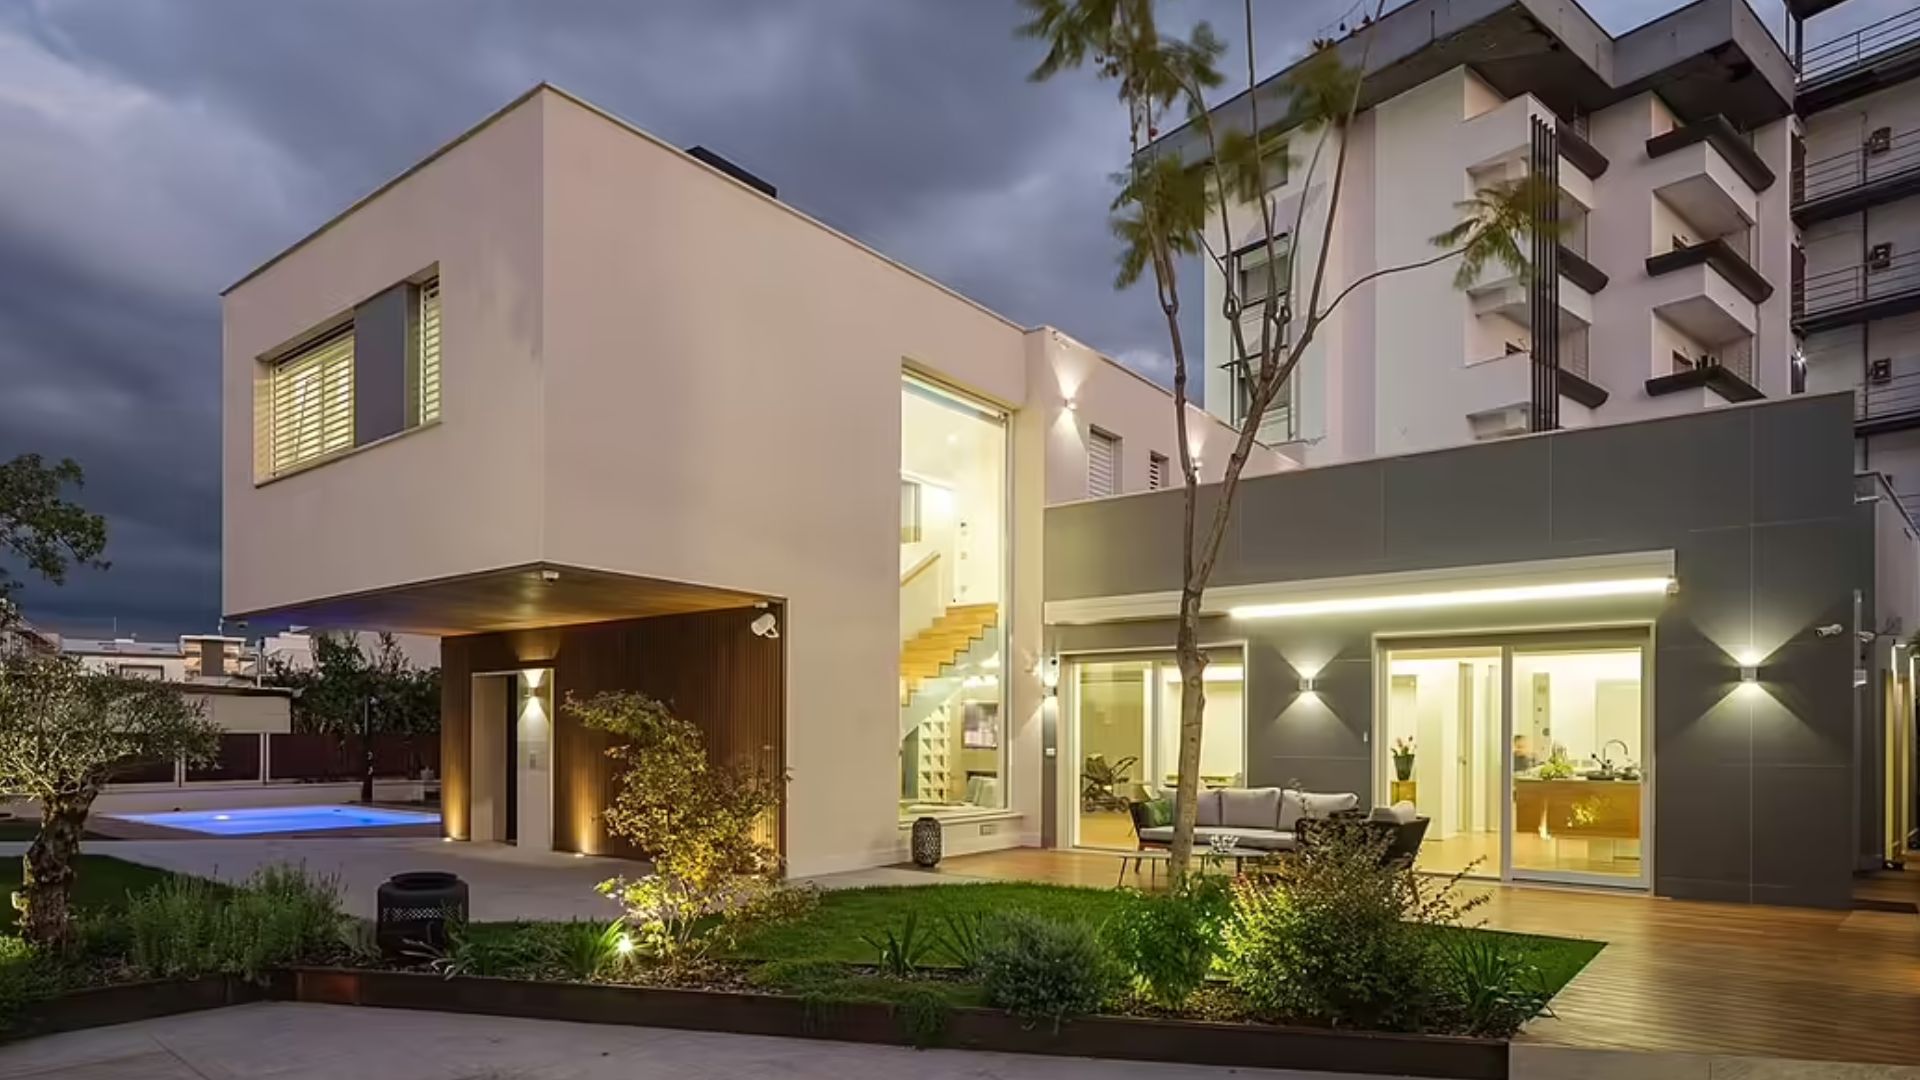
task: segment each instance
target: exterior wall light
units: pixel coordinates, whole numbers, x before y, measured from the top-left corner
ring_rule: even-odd
[[[1054,696],[1057,692],[1060,679],[1060,662],[1057,655],[1042,656],[1036,665],[1035,672],[1045,693],[1049,696]]]
[[[1739,668],[1740,682],[1744,685],[1750,686],[1758,684],[1757,667],[1751,664],[1744,664]]]
[[[1064,408],[1069,412],[1077,412],[1077,399],[1069,397],[1064,400]]]
[[[1317,693],[1316,679],[1312,676],[1302,676],[1299,681],[1299,689],[1302,694],[1310,694]]]

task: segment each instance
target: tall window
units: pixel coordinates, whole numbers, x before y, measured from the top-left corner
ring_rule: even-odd
[[[1160,490],[1167,486],[1169,467],[1169,459],[1164,455],[1157,453],[1151,453],[1149,457],[1148,472],[1148,490]]]
[[[275,364],[271,370],[270,418],[270,456],[272,473],[277,475],[354,446],[354,337],[351,325]]]
[[[1090,498],[1108,497],[1120,493],[1120,462],[1121,440],[1117,437],[1093,427],[1089,430],[1088,449],[1088,471],[1087,494]]]
[[[1008,738],[1001,677],[1005,655],[1008,536],[1007,482],[1008,438],[1006,415],[910,377],[902,390],[900,580],[900,812],[904,820],[924,815],[945,816],[1005,808]]]
[[[434,278],[423,284],[419,292],[419,340],[418,345],[419,367],[419,413],[417,422],[423,424],[437,420],[440,414],[441,396],[440,315],[441,307],[439,278]]]

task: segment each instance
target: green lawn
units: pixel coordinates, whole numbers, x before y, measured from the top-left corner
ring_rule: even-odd
[[[101,911],[124,907],[128,893],[144,892],[172,876],[169,872],[128,862],[108,856],[82,854],[75,885],[75,904],[82,909]],[[0,858],[0,898],[9,896],[21,886],[22,864],[20,857]]]
[[[1126,895],[1118,891],[1023,883],[999,882],[929,886],[881,887],[826,892],[816,909],[803,919],[771,926],[743,938],[735,950],[737,958],[759,960],[827,960],[862,964],[874,962],[874,950],[861,935],[883,937],[889,929],[900,931],[909,911],[918,912],[918,934],[939,933],[948,914],[982,916],[994,912],[1021,909],[1052,917],[1077,917],[1098,925],[1119,908]],[[928,963],[939,963],[938,957],[928,957]]]
[[[1098,926],[1119,909],[1126,895],[1120,891],[1010,882],[908,887],[885,887],[827,892],[821,896],[818,907],[803,919],[767,927],[743,938],[733,952],[738,959],[795,962],[808,960],[868,964],[875,961],[875,950],[862,936],[884,937],[888,930],[901,931],[909,911],[918,913],[917,933],[924,936],[940,934],[947,914],[982,916],[996,912],[1021,909],[1055,917],[1078,917]],[[1563,987],[1605,946],[1603,942],[1502,933],[1502,937],[1524,949],[1555,992]],[[925,958],[928,964],[939,965],[943,957],[936,951]],[[1497,933],[1493,931],[1450,930],[1446,933]]]

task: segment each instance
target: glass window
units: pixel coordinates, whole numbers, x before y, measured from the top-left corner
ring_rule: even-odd
[[[901,813],[904,818],[1005,808],[1008,742],[1001,672],[1005,646],[1008,527],[1007,489],[1008,437],[1005,415],[909,376],[902,388],[900,579],[900,698]]]
[[[1073,842],[1081,847],[1132,849],[1136,844],[1128,803],[1169,793],[1177,786],[1181,690],[1177,663],[1171,656],[1157,655],[1074,661],[1070,675],[1072,756],[1076,759],[1078,802]],[[1237,652],[1216,656],[1206,669],[1200,777],[1203,788],[1245,786],[1245,750],[1244,667]]]
[[[275,363],[270,372],[270,469],[276,476],[354,446],[354,333],[350,326]]]

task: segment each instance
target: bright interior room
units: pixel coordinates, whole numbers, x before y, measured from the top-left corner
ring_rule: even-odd
[[[1645,762],[1644,654],[1640,644],[1606,645],[1477,644],[1385,650],[1386,684],[1380,778],[1392,802],[1411,801],[1431,823],[1418,860],[1421,870],[1482,876],[1645,885]]]
[[[910,376],[903,380],[900,499],[900,802],[903,819],[1004,809],[1007,748],[1002,672],[1009,549],[1008,429],[1005,414]]]
[[[1127,803],[1174,789],[1177,779],[1181,688],[1177,664],[1171,654],[1073,660],[1069,680],[1072,759],[1077,762],[1073,845],[1128,850],[1136,846]],[[1245,787],[1246,740],[1245,735],[1244,666],[1238,653],[1214,655],[1206,670],[1200,778],[1203,788]]]

